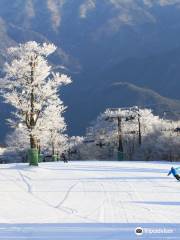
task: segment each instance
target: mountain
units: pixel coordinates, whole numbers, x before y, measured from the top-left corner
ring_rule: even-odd
[[[163,111],[168,109],[174,112],[179,111],[180,107],[180,96],[179,92],[180,86],[180,73],[179,69],[180,61],[180,0],[66,0],[16,0],[12,1],[0,0],[0,62],[1,70],[6,57],[5,49],[20,42],[24,42],[30,40],[34,40],[40,42],[49,41],[58,46],[58,52],[49,60],[60,70],[72,76],[74,81],[71,86],[63,89],[62,97],[68,108],[66,115],[68,122],[70,134],[83,134],[86,126],[101,112],[107,107],[116,107],[128,105],[147,105],[158,111]],[[1,108],[5,108],[5,105],[1,103]],[[8,112],[7,109],[4,119]]]
[[[76,101],[72,101],[67,98],[65,102],[70,104],[70,108],[67,114],[68,120],[72,115],[76,116],[71,124],[73,129],[79,129],[87,127],[87,123],[91,123],[97,116],[101,112],[105,111],[106,108],[131,107],[137,105],[143,108],[152,108],[155,114],[159,115],[163,118],[166,111],[166,118],[170,118],[179,119],[179,112],[177,112],[180,106],[180,100],[173,100],[169,98],[163,97],[154,91],[150,89],[141,87],[137,87],[136,85],[125,82],[117,82],[107,85],[105,85],[95,89],[89,89],[83,92],[78,96],[76,96]],[[67,90],[71,96],[70,89]]]
[[[180,85],[179,83],[180,77],[179,65],[180,61],[180,47],[175,49],[165,52],[150,56],[141,58],[135,57],[126,59],[115,64],[104,70],[104,71],[101,75],[102,80],[99,84],[106,84],[118,81],[124,81],[135,84],[139,86],[149,88],[154,90],[164,96],[177,99],[180,99],[180,93],[179,95]]]

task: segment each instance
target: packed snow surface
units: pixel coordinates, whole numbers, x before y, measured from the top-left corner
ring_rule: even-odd
[[[18,164],[0,165],[0,239],[75,239],[82,240],[93,239],[135,239],[134,229],[138,227],[159,229],[159,239],[164,239],[161,234],[164,228],[169,231],[167,236],[173,239],[180,239],[180,182],[171,176],[168,177],[167,174],[171,166],[180,166],[176,163],[154,162],[140,162],[86,161],[82,162],[78,161],[65,164],[61,162],[51,163],[41,163],[39,167],[30,167],[26,164]],[[149,233],[148,237],[152,237],[154,233]]]

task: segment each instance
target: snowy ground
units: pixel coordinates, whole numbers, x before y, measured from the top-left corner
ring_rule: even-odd
[[[157,239],[180,239],[180,183],[172,177],[167,177],[168,171],[173,163],[143,162],[103,162],[93,161],[91,162],[72,162],[65,164],[61,162],[55,163],[42,163],[39,168],[35,167],[30,167],[25,164],[0,165],[0,239],[32,239],[51,240],[55,239],[64,240],[68,239],[79,240],[94,240],[96,239],[109,240]],[[144,231],[143,235],[137,237],[134,232],[137,227],[142,227]],[[178,164],[173,164],[173,166],[178,166]]]

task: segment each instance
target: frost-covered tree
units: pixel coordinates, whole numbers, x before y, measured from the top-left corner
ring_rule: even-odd
[[[157,159],[170,160],[180,160],[180,131],[178,130],[180,126],[180,121],[168,121],[160,118],[152,113],[152,109],[140,109],[136,107],[131,107],[133,108],[107,110],[98,116],[96,120],[88,130],[85,139],[84,147],[81,146],[81,149],[86,149],[83,153],[83,157],[86,158],[86,153],[88,153],[90,159],[115,159],[119,143],[119,133],[122,141],[124,159],[149,160]],[[121,118],[121,125],[119,129],[118,125],[117,117]]]
[[[37,133],[39,137],[39,140],[42,146],[43,146],[48,150],[52,149],[51,150],[52,154],[54,157],[62,151],[64,150],[65,145],[67,145],[67,137],[64,133],[65,129],[66,131],[66,126],[64,118],[62,115],[66,108],[67,107],[64,107],[63,103],[60,99],[56,99],[55,104],[50,104],[52,105],[47,106],[44,112],[43,117],[39,119],[38,125],[38,129],[39,133]]]
[[[54,73],[51,66],[47,62],[46,58],[56,50],[56,48],[53,44],[49,44],[45,43],[41,45],[33,41],[22,44],[18,45],[20,46],[9,48],[7,53],[10,55],[11,63],[6,63],[4,68],[5,74],[4,82],[6,82],[3,89],[2,94],[6,102],[11,104],[15,109],[13,113],[17,123],[20,122],[25,125],[29,135],[30,141],[30,149],[31,147],[30,156],[30,164],[37,165],[37,135],[41,128],[39,123],[39,120],[44,118],[50,106],[58,106],[59,102],[58,94],[59,92],[59,88],[63,85],[69,84],[71,82],[70,78],[63,74],[58,73]],[[47,121],[46,126],[48,126],[52,123],[48,122]],[[62,112],[64,111],[61,101]],[[61,128],[64,129],[64,122]]]
[[[28,149],[29,145],[29,141],[28,132],[26,128],[24,127],[18,127],[14,129],[14,131],[8,134],[7,135],[5,140],[7,147],[13,150],[18,151],[23,151]]]

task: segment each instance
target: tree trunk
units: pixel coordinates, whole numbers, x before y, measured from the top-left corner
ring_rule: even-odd
[[[37,141],[34,135],[30,134],[30,147],[31,147],[28,151],[28,158],[29,164],[34,166],[38,166],[39,155],[38,152],[37,145]]]
[[[122,137],[122,128],[121,123],[122,125],[122,121],[121,117],[118,117],[118,150],[119,152],[123,152],[123,148]]]
[[[33,149],[37,148],[37,144],[36,137],[34,135],[30,134],[30,145],[31,149]]]
[[[138,138],[139,146],[141,146],[142,142],[141,128],[141,124],[140,117],[138,114]]]
[[[55,149],[54,142],[52,142],[52,156],[55,155]]]

